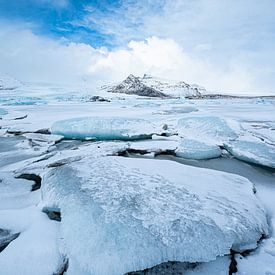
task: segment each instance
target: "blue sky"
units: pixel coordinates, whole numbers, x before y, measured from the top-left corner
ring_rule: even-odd
[[[78,46],[80,52],[75,54],[76,48],[73,49],[75,55],[83,54],[83,44],[92,62],[83,73],[92,79],[103,78],[99,75],[104,73],[104,65],[112,79],[122,78],[128,73],[146,71],[163,75],[180,77],[216,89],[233,90],[237,88],[238,84],[231,86],[231,82],[240,83],[240,90],[268,90],[275,93],[275,81],[273,76],[275,72],[275,12],[275,1],[271,0],[254,1],[250,0],[178,0],[172,1],[166,0],[114,1],[34,0],[20,0],[14,1],[0,0],[0,34],[5,41],[6,45],[0,46],[0,53],[13,44],[14,52],[18,53],[18,46],[24,54],[39,52],[31,46],[30,40],[40,41],[48,49],[55,46],[62,52],[60,56],[72,48],[72,43]],[[159,65],[157,58],[151,60],[151,64],[141,56],[146,51],[160,51],[161,46],[163,54],[168,56],[172,50],[172,42],[182,63],[179,63],[172,55],[171,60],[176,60],[173,64],[167,63],[170,71],[164,69],[165,64]],[[9,57],[13,60],[8,60],[7,55],[3,58],[10,63],[7,73],[12,73],[20,77],[20,72],[16,72],[16,61],[13,55]],[[110,63],[117,67],[126,66],[130,71],[110,72]],[[14,39],[19,39],[23,41],[21,46],[13,43]],[[203,76],[203,71],[213,71],[211,76]],[[27,79],[29,75],[25,71],[21,78]],[[5,67],[4,61],[0,61],[0,70]],[[221,76],[224,78],[223,82],[214,81]],[[135,62],[139,69],[129,64]],[[122,64],[118,61],[122,54]],[[150,40],[153,36],[159,40]],[[131,41],[140,43],[131,45]],[[40,81],[44,78],[36,76]],[[231,77],[225,78],[226,73]],[[42,58],[40,52],[37,57]],[[17,62],[21,62],[19,55]],[[64,60],[65,65],[69,60]],[[60,45],[65,46],[61,50]],[[146,59],[150,55],[146,53]]]
[[[32,29],[35,34],[49,36],[54,38],[63,37],[67,38],[69,40],[77,42],[83,42],[91,44],[95,46],[105,45],[109,46],[108,39],[104,34],[100,34],[97,29],[83,26],[77,26],[71,23],[74,21],[78,21],[86,15],[85,7],[91,4],[96,6],[99,11],[103,11],[106,7],[116,6],[115,1],[65,1],[58,1],[22,0],[12,1],[0,0],[0,18],[8,20],[17,21],[19,25],[22,21],[30,24]]]

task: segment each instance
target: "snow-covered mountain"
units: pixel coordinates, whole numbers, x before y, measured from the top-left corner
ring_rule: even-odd
[[[164,98],[171,97],[192,97],[196,98],[201,97],[202,93],[206,93],[206,89],[202,87],[195,84],[188,84],[182,81],[178,81],[163,79],[151,76],[146,74],[142,77],[137,77],[131,74],[126,78],[126,79],[119,84],[108,89],[108,92],[118,93],[133,94],[141,96],[156,97]]]
[[[130,74],[126,79],[116,86],[112,87],[107,91],[109,92],[116,93],[133,94],[141,96],[156,97],[164,98],[171,97],[164,93],[163,93],[155,88],[147,85],[143,82],[143,79]]]
[[[14,78],[9,76],[6,74],[0,74],[0,90],[12,90],[17,88],[23,85],[22,84],[19,80],[18,80]]]

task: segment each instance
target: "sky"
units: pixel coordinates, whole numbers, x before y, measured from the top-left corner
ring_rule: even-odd
[[[164,78],[184,81],[201,85],[212,91],[229,93],[256,94],[275,94],[275,0],[161,0],[117,1],[103,0],[99,1],[77,0],[0,0],[0,73],[6,73],[23,81],[61,83],[86,83],[96,85],[106,82],[119,82],[131,73],[141,77],[144,73]]]

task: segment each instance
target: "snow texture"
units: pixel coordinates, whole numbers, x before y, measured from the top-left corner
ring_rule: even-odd
[[[236,140],[229,143],[225,145],[226,149],[234,156],[239,159],[244,161],[262,165],[268,167],[275,168],[275,147],[267,144],[263,142],[257,141]]]
[[[44,203],[50,207],[60,207],[62,215],[61,231],[65,244],[63,248],[70,260],[69,274],[75,274],[76,270],[81,271],[85,274],[121,274],[132,271],[145,269],[166,261],[199,262],[205,262],[213,260],[219,256],[229,254],[230,248],[239,251],[256,247],[258,241],[262,234],[267,234],[267,224],[265,212],[252,190],[254,186],[246,179],[236,175],[204,169],[196,168],[169,161],[141,159],[132,159],[120,157],[103,157],[95,158],[87,157],[78,162],[56,168],[46,173],[43,178],[42,195]]]
[[[176,156],[189,159],[207,159],[220,157],[222,152],[220,148],[218,146],[210,144],[210,145],[207,144],[199,141],[188,139],[182,139],[182,140],[178,147],[176,151]]]
[[[177,128],[179,135],[183,137],[190,138],[194,138],[200,141],[208,141],[209,143],[220,144],[229,139],[233,139],[237,138],[237,134],[230,128],[224,119],[218,117],[212,116],[188,116],[190,117],[183,118],[178,121]]]

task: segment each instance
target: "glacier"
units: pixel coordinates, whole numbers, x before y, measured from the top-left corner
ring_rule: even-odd
[[[237,251],[255,248],[260,237],[268,234],[268,228],[265,211],[263,207],[253,192],[253,185],[245,178],[232,174],[187,166],[171,161],[140,159],[107,156],[95,158],[87,157],[73,163],[52,169],[43,175],[42,196],[44,205],[50,207],[57,207],[61,209],[62,222],[60,229],[64,244],[62,250],[70,260],[68,274],[75,274],[76,270],[81,274],[121,274],[150,267],[166,261],[197,262],[207,262],[215,259],[219,256],[229,254],[231,248]]]
[[[157,130],[155,126],[149,121],[142,119],[131,118],[115,117],[83,117],[79,118],[75,118],[67,120],[57,121],[52,125],[51,130],[52,134],[61,135],[68,139],[80,139],[85,140],[89,139],[106,140],[131,140],[148,138],[152,136]]]

